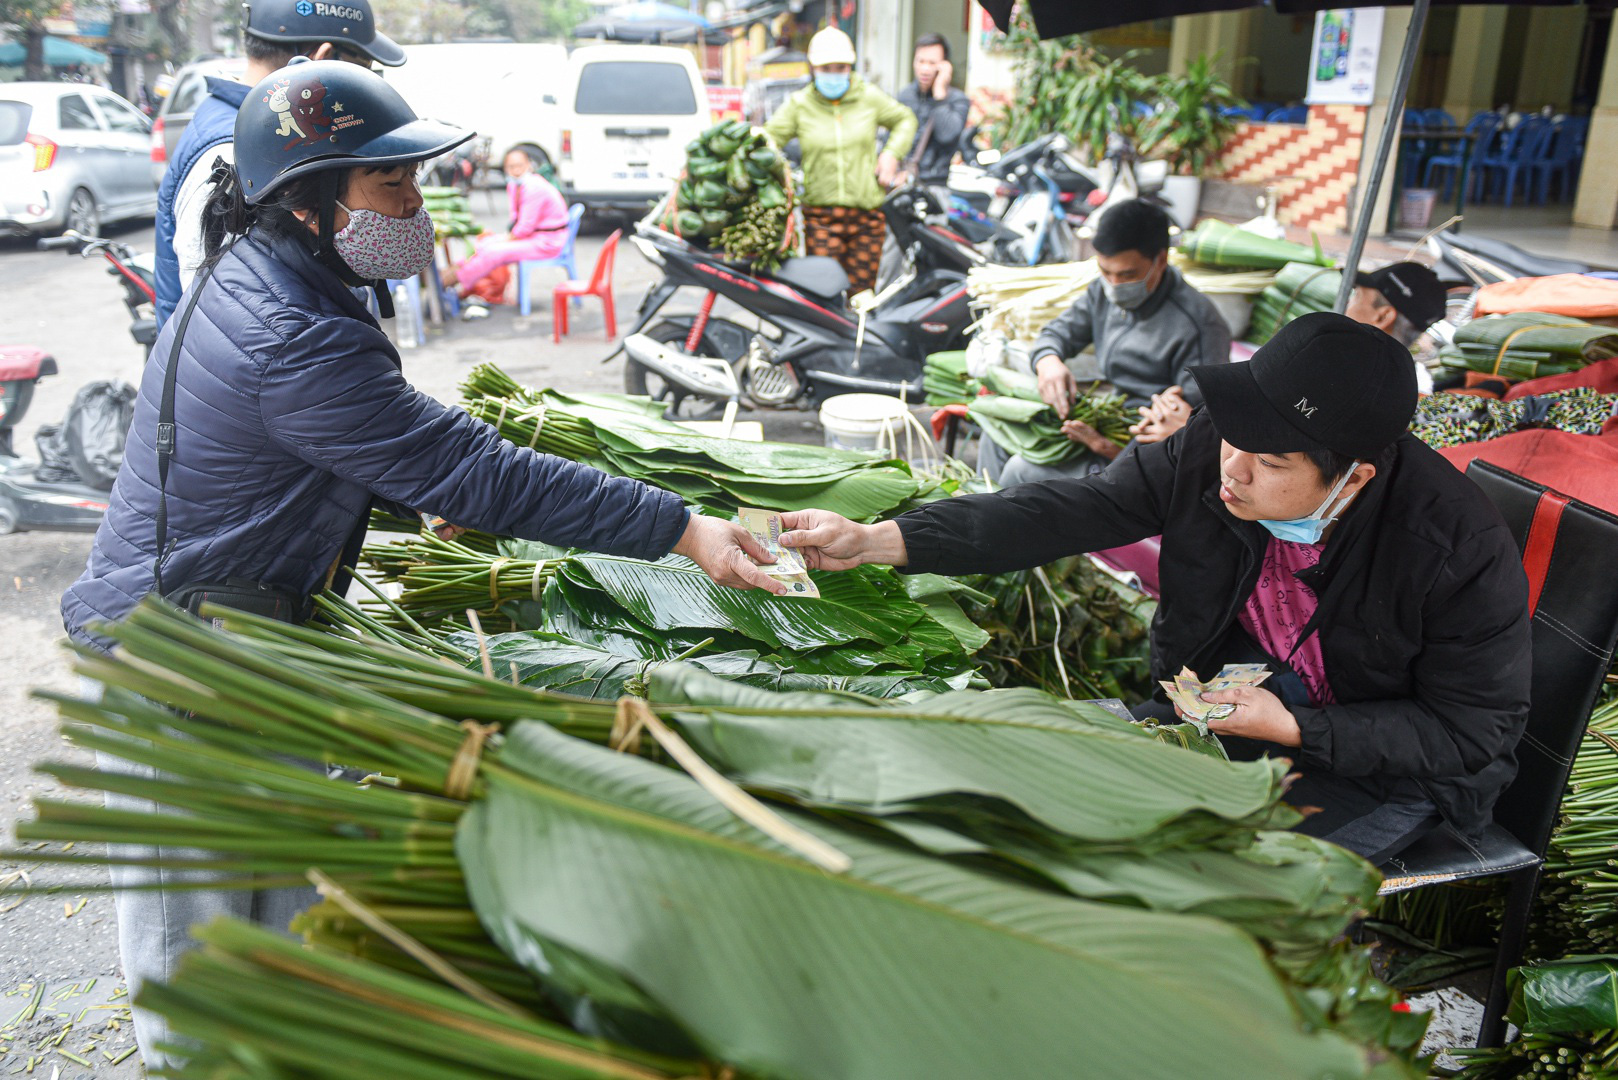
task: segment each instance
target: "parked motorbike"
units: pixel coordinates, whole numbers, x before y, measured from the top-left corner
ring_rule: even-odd
[[[38,459],[21,458],[13,445],[14,431],[31,404],[37,382],[58,373],[57,361],[43,350],[29,345],[0,346],[0,535],[26,529],[93,531],[99,524],[122,457],[123,444],[136,393],[129,383],[98,381],[81,388],[61,425],[41,425],[35,437]],[[62,249],[86,258],[99,256],[108,262],[108,273],[119,281],[131,319],[130,334],[145,356],[158,332],[153,311],[155,264],[150,255],[139,255],[121,243],[71,232],[38,242],[42,250]]]
[[[425,171],[434,186],[456,188],[462,195],[469,196],[490,164],[491,140],[487,136],[471,140],[432,160],[426,166]]]
[[[969,321],[964,269],[951,261],[975,258],[967,241],[930,226],[916,204],[929,196],[913,185],[891,192],[881,210],[902,246],[925,254],[879,292],[847,298],[848,278],[835,259],[814,256],[790,258],[771,273],[724,261],[720,253],[697,247],[658,227],[661,206],[636,224],[631,241],[664,275],[643,298],[635,324],[624,341],[626,391],[669,401],[671,412],[691,420],[715,414],[729,401],[743,401],[756,407],[811,407],[819,398],[853,391],[900,395],[921,401],[923,360],[932,352],[963,347]],[[705,295],[696,314],[660,315],[665,304],[684,286],[702,289]],[[759,319],[757,331],[711,313],[720,296]]]

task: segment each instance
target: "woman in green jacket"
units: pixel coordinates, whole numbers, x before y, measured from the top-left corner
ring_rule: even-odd
[[[873,288],[879,269],[886,225],[879,211],[884,189],[895,181],[901,160],[910,148],[918,126],[912,111],[852,72],[855,56],[853,44],[843,31],[828,26],[814,35],[807,50],[814,82],[793,95],[765,126],[778,147],[797,137],[802,151],[804,174],[803,204],[807,253],[835,257],[849,276],[851,293]],[[878,156],[876,135],[880,127],[889,131],[886,147]]]

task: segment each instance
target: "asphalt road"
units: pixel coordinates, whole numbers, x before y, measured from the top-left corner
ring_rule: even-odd
[[[129,1025],[114,1009],[85,1007],[117,1004],[121,985],[111,899],[105,894],[88,891],[0,902],[0,1072],[15,1072],[37,1057],[33,1074],[65,1080],[91,1076],[121,1079],[141,1076],[137,1055],[110,1061],[133,1045]],[[0,776],[0,851],[14,847],[14,823],[30,819],[36,798],[85,798],[33,770],[45,760],[85,763],[89,757],[59,738],[55,706],[32,695],[38,690],[71,693],[76,687],[57,612],[60,595],[82,570],[92,540],[88,534],[29,532],[0,537]],[[54,356],[62,373],[39,384],[32,407],[16,431],[16,448],[31,457],[36,426],[60,420],[80,385],[99,378],[138,382],[144,356],[131,339],[120,286],[108,276],[106,262],[33,249],[31,242],[0,238],[0,342],[38,346]],[[560,271],[541,271],[532,316],[522,318],[513,307],[496,307],[487,319],[430,329],[427,345],[403,350],[406,376],[419,388],[449,403],[457,399],[456,386],[474,364],[496,362],[522,383],[568,390],[621,390],[623,361],[601,362],[617,345],[606,341],[600,304],[590,300],[573,314],[571,333],[559,346],[551,343],[550,288]],[[620,248],[615,283],[621,336],[656,271],[626,243]],[[818,442],[820,427],[808,413],[762,414],[769,438]],[[28,869],[33,884],[69,886],[103,882],[104,870]],[[588,275],[604,240],[598,227],[579,238],[579,274]],[[153,234],[149,222],[110,231],[137,251],[150,251]],[[498,204],[475,195],[474,211],[491,220],[500,215]],[[0,855],[0,884],[22,867]],[[42,987],[41,1003],[27,1020],[9,1023],[27,1009]],[[69,1020],[76,1022],[66,1038],[49,1046]],[[61,1049],[95,1064],[87,1068],[60,1054]]]

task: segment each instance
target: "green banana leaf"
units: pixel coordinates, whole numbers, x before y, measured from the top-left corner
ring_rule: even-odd
[[[691,667],[657,667],[648,674],[651,699],[666,705],[719,705],[727,711],[676,711],[682,732],[712,763],[747,783],[816,806],[857,809],[877,815],[910,812],[921,806],[947,816],[967,796],[967,813],[992,814],[1015,828],[1031,817],[1044,830],[1087,844],[1139,844],[1181,819],[1212,816],[1225,832],[1235,824],[1290,824],[1297,816],[1276,802],[1286,767],[1278,762],[1223,763],[1164,745],[1094,705],[1066,702],[1029,689],[949,694],[908,705],[904,711],[815,712],[833,705],[817,695],[774,694],[717,680]],[[803,716],[747,715],[747,709],[803,708]]]
[[[666,1012],[699,1046],[744,1070],[783,1080],[941,1080],[1082,1075],[1092,1079],[1193,1076],[1210,1079],[1365,1077],[1371,1068],[1366,1052],[1333,1033],[1306,1031],[1293,1002],[1251,938],[1216,921],[1069,899],[916,853],[800,813],[782,816],[851,856],[852,870],[837,876],[821,871],[734,818],[694,782],[666,768],[567,738],[536,722],[512,729],[485,797],[460,820],[456,847],[479,918],[501,947],[572,1004],[574,1021]],[[1173,1038],[1155,1031],[1172,1016]]]
[[[634,692],[643,682],[648,663],[659,660],[637,651],[622,652],[544,632],[520,632],[491,636],[484,640],[496,674],[511,672],[521,685],[599,699],[614,699]],[[720,678],[768,690],[819,690],[844,692],[856,701],[894,697],[919,691],[941,693],[953,689],[941,678],[919,675],[837,677],[796,672],[753,650],[736,650],[692,657],[684,662]],[[449,636],[449,643],[475,654],[479,644],[475,635],[460,632]],[[481,658],[468,662],[468,668],[481,667]]]

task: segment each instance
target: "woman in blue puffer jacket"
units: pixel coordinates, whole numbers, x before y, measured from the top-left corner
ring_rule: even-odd
[[[415,180],[415,165],[468,139],[472,134],[418,118],[393,88],[355,64],[324,61],[290,65],[250,92],[235,123],[235,167],[220,165],[210,206],[210,259],[165,327],[146,369],[122,465],[85,571],[63,597],[64,624],[75,641],[105,647],[95,624],[124,616],[150,591],[177,598],[233,583],[292,598],[292,610],[355,557],[374,503],[408,508],[484,531],[653,560],[673,551],[689,556],[721,584],[783,591],[747,557],[769,558],[739,525],[689,514],[678,496],[510,444],[491,427],[412,388],[402,375],[400,356],[352,289],[419,274],[433,258],[433,229]],[[120,945],[131,990],[144,978],[167,978],[194,922],[225,913],[280,925],[310,899],[305,895],[170,890],[119,894]],[[160,412],[172,364],[173,432],[166,482],[158,469]],[[137,1035],[149,1068],[162,1064],[152,1047],[165,1036],[156,1017],[138,1010]],[[115,867],[115,884],[133,884],[144,870]]]

